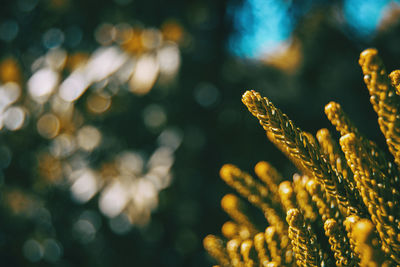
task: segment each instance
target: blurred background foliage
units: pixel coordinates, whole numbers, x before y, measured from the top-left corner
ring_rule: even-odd
[[[6,0],[0,11],[0,266],[211,266],[212,260],[202,249],[202,240],[206,234],[220,232],[219,226],[228,219],[220,209],[219,200],[229,190],[218,177],[219,168],[225,163],[233,163],[248,171],[260,160],[268,160],[288,178],[296,170],[266,139],[262,130],[240,102],[244,89],[255,89],[267,96],[303,129],[312,132],[329,125],[323,114],[323,106],[331,100],[339,102],[368,137],[383,144],[357,62],[358,54],[366,47],[377,47],[389,71],[400,66],[400,7],[397,1],[320,0],[298,1],[281,0],[161,1],[118,0],[108,1],[46,0]]]

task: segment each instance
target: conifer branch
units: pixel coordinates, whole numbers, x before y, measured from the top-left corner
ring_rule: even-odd
[[[362,219],[357,222],[354,226],[352,230],[352,234],[356,241],[356,246],[361,256],[360,267],[371,267],[373,266],[378,267],[385,267],[392,266],[395,264],[389,260],[380,248],[378,238],[375,233],[375,228],[371,221],[366,219]]]
[[[271,258],[272,261],[279,265],[283,263],[284,262],[288,264],[292,262],[293,258],[282,258],[284,257],[281,246],[280,245],[280,241],[279,236],[275,229],[275,227],[271,226],[266,228],[265,233],[265,240],[267,244]]]
[[[353,235],[353,227],[360,219],[361,218],[355,215],[352,215],[347,217],[343,223],[344,226],[346,231],[349,242],[349,245],[352,252],[351,258],[356,262],[358,263],[360,260],[360,256],[359,252],[356,247],[356,240],[354,236]]]
[[[303,213],[306,220],[313,222],[318,218],[318,209],[315,205],[312,200],[312,195],[310,195],[307,191],[306,186],[308,182],[310,179],[308,176],[304,175],[294,174],[293,177],[293,188],[295,192],[297,205],[298,205],[300,209]]]
[[[259,93],[252,91],[246,91],[242,98],[242,102],[246,105],[250,112],[258,118],[260,123],[265,130],[273,135],[274,139],[287,149],[292,157],[298,159],[303,167],[320,183],[324,185],[329,195],[344,207],[348,208],[348,213],[358,213],[355,203],[350,203],[346,196],[345,187],[341,174],[334,171],[326,159],[322,156],[317,148],[311,144],[306,136],[300,129],[296,127],[290,119],[278,109],[266,98],[262,98]]]
[[[382,61],[380,58],[376,49],[367,49],[361,53],[359,63],[362,69],[364,76],[364,81],[370,93],[370,101],[374,109],[378,116],[378,122],[381,130],[385,137],[390,152],[391,152],[395,159],[397,166],[400,166],[400,119],[398,115],[400,110],[400,96],[396,94],[396,90],[392,85]],[[393,82],[396,82],[396,72],[392,77]]]
[[[324,224],[325,235],[329,238],[329,242],[331,246],[331,250],[335,253],[334,254],[336,261],[336,266],[355,266],[357,262],[352,259],[351,252],[347,237],[343,228],[340,224],[338,224],[336,220],[332,219],[327,219]]]
[[[248,239],[249,240],[246,240],[241,243],[241,247],[240,251],[243,259],[244,265],[244,267],[254,267],[258,265],[257,254],[255,250],[254,245],[252,240]]]
[[[325,197],[321,185],[319,184],[314,180],[310,179],[308,182],[306,187],[309,193],[312,197],[312,199],[318,208],[318,211],[322,219],[322,223],[329,219],[335,218],[335,210],[330,208],[330,206],[328,206],[328,201]]]
[[[242,260],[242,258],[240,252],[240,246],[242,241],[239,239],[232,239],[228,241],[226,245],[226,248],[230,262],[230,265],[233,267],[243,267],[244,263]]]
[[[245,207],[245,203],[239,199],[236,195],[232,194],[227,194],[222,198],[221,202],[221,206],[226,213],[235,221],[240,225],[246,227],[246,228],[249,232],[249,236],[253,236],[258,232],[259,232],[254,225],[250,220],[246,214],[247,212]]]
[[[380,171],[384,173],[388,180],[384,183],[390,183],[393,187],[397,187],[398,182],[400,181],[399,177],[399,172],[395,165],[391,161],[387,159],[384,152],[376,145],[376,143],[368,139],[360,133],[338,103],[332,102],[325,106],[325,112],[328,118],[340,133],[342,137],[343,136],[352,132],[355,136],[364,147],[371,159],[375,161]]]
[[[260,232],[254,236],[254,245],[256,252],[257,250],[258,259],[260,263],[260,266],[264,266],[270,261],[270,257],[268,255],[268,250],[267,245],[265,240],[265,236],[263,232]]]
[[[249,229],[246,225],[237,223],[232,221],[226,221],[221,228],[221,232],[224,237],[228,239],[239,238],[243,240],[246,239],[250,238],[252,234],[252,230],[249,230]]]
[[[347,159],[348,163],[352,170],[359,190],[365,205],[368,209],[372,221],[375,225],[381,240],[384,251],[390,255],[400,264],[400,249],[399,230],[394,219],[399,213],[399,207],[397,201],[393,199],[392,189],[383,183],[385,180],[384,174],[377,168],[375,161],[371,160],[368,154],[354,134],[350,133],[340,138],[340,143]]]
[[[337,266],[400,266],[400,213],[399,170],[376,144],[362,135],[344,112],[339,104],[332,102],[325,107],[327,117],[340,133],[340,146],[335,142],[327,129],[319,130],[315,138],[312,134],[302,131],[266,98],[254,91],[246,91],[241,100],[264,128],[268,137],[296,166],[303,173],[294,175],[292,181],[285,180],[268,162],[259,162],[254,168],[259,180],[231,165],[224,165],[220,172],[221,178],[252,204],[262,210],[269,225],[262,234],[253,224],[244,204],[235,196],[224,197],[222,206],[234,221],[227,221],[221,229],[223,236],[228,239],[226,246],[223,240],[215,236],[207,236],[204,241],[204,246],[209,252],[222,266],[328,266],[335,262]],[[399,164],[400,133],[398,129],[400,100],[400,70],[394,71],[388,77],[375,50],[368,50],[361,55],[360,61],[371,96],[371,101],[377,114],[380,127],[385,136],[390,151],[395,157],[395,162]],[[321,242],[325,238],[321,231],[324,231],[329,240],[330,247]],[[329,248],[333,253],[324,251]]]
[[[259,178],[260,180],[264,182],[268,189],[271,193],[271,197],[275,203],[279,203],[278,189],[278,185],[283,179],[281,175],[272,165],[267,162],[263,161],[257,163],[254,169],[256,174]]]
[[[320,249],[317,242],[315,235],[308,230],[311,229],[307,226],[301,213],[298,209],[292,209],[287,212],[286,219],[289,225],[289,237],[291,240],[296,259],[297,266],[320,266],[321,262],[320,255]]]
[[[286,235],[287,229],[286,225],[282,219],[280,215],[280,207],[272,207],[268,198],[268,191],[265,186],[258,182],[248,174],[240,170],[240,169],[233,165],[226,164],[221,168],[220,175],[223,180],[229,185],[236,189],[239,194],[248,199],[249,202],[258,207],[263,211],[266,218],[270,225],[275,226],[282,237]]]
[[[203,243],[204,248],[205,248],[210,255],[218,262],[221,267],[226,267],[230,266],[230,262],[227,251],[226,250],[224,246],[224,243],[222,239],[214,235],[209,235],[204,238]]]

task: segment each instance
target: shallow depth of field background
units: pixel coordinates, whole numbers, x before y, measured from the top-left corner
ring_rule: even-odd
[[[198,1],[115,0],[111,1],[45,0],[5,0],[0,9],[0,266],[210,266],[214,263],[202,248],[202,239],[208,234],[218,234],[221,226],[228,218],[219,207],[221,197],[231,190],[218,177],[219,168],[225,163],[232,163],[249,172],[259,160],[269,161],[289,179],[296,169],[268,141],[262,129],[239,100],[246,89],[254,89],[270,99],[302,129],[314,133],[324,126],[332,129],[323,113],[324,105],[333,100],[338,102],[366,135],[384,147],[357,61],[360,52],[367,47],[377,47],[389,71],[400,67],[400,3],[396,1],[361,1],[357,0],[327,1],[252,0]]]

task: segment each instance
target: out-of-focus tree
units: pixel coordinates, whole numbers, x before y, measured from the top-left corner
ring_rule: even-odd
[[[259,160],[269,159],[286,175],[294,169],[267,141],[252,119],[245,115],[240,99],[245,88],[255,88],[267,95],[305,129],[313,130],[327,124],[321,112],[328,100],[339,100],[351,114],[357,109],[373,118],[373,113],[366,101],[357,102],[359,97],[368,98],[359,79],[361,74],[354,61],[364,44],[376,44],[389,68],[397,61],[396,41],[398,30],[393,19],[382,24],[374,39],[353,38],[341,15],[342,2],[310,1],[303,5],[296,1],[272,1],[288,7],[287,17],[292,21],[291,38],[273,55],[258,59],[240,58],[231,51],[230,37],[237,33],[234,12],[248,2],[236,0],[206,1],[136,1],[19,0],[6,2],[0,10],[0,106],[1,110],[0,153],[1,208],[0,213],[0,261],[6,266],[115,266],[204,266],[212,262],[201,247],[201,239],[208,233],[216,232],[226,218],[216,204],[227,189],[217,176],[220,166],[228,161],[249,169]]]

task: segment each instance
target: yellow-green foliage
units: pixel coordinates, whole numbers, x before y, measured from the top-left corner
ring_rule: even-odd
[[[232,220],[225,223],[222,228],[223,238],[210,235],[204,239],[204,247],[217,261],[220,266],[333,266],[400,266],[400,203],[399,183],[400,149],[400,70],[387,73],[375,49],[368,49],[361,53],[359,61],[370,96],[371,103],[378,116],[378,122],[392,156],[387,155],[373,142],[361,134],[342,109],[338,103],[331,102],[324,108],[327,117],[341,135],[339,142],[335,141],[327,129],[322,129],[317,132],[316,137],[299,129],[292,121],[266,98],[254,91],[246,91],[241,100],[258,120],[266,132],[269,139],[295,164],[301,174],[295,174],[292,181],[285,181],[275,168],[266,162],[259,162],[255,167],[256,179],[232,164],[223,165],[220,172],[221,178],[251,204],[261,209],[269,226],[265,229],[260,229],[251,221],[246,203],[233,194],[226,195],[220,203]]]

